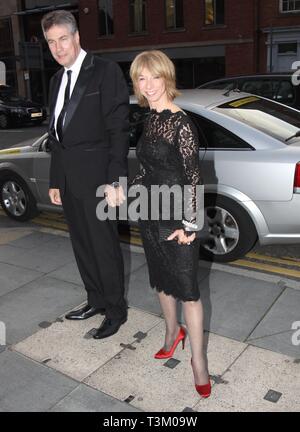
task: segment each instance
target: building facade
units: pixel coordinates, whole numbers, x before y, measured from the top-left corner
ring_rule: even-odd
[[[291,70],[300,53],[300,0],[68,0],[64,3],[60,0],[10,0],[5,3],[6,11],[0,6],[0,29],[5,26],[5,46],[9,48],[9,38],[15,49],[15,54],[20,48],[19,74],[17,70],[19,88],[21,80],[29,76],[29,83],[25,89],[32,98],[45,99],[50,77],[59,68],[51,57],[40,28],[40,19],[47,11],[62,7],[73,12],[79,23],[82,46],[100,56],[104,56],[118,62],[129,80],[128,73],[131,61],[141,50],[161,49],[172,58],[176,66],[179,88],[195,87],[207,81],[225,76],[270,72],[285,72]],[[3,50],[3,43],[0,41],[0,55],[7,56]],[[9,37],[8,20],[12,30]]]

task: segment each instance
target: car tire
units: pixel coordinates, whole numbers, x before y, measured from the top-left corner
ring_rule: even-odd
[[[0,116],[0,127],[1,129],[5,129],[9,127],[9,120],[7,115],[3,113],[1,113]]]
[[[30,220],[38,214],[38,210],[36,205],[36,201],[32,193],[27,185],[24,180],[17,175],[13,173],[6,175],[0,179],[0,203],[3,209],[8,216],[13,219],[22,222]]]
[[[226,262],[233,261],[242,257],[250,250],[252,249],[257,240],[257,232],[254,224],[247,211],[234,201],[226,197],[209,195],[205,199],[205,220],[203,229],[201,233],[200,257],[210,261],[221,262]]]

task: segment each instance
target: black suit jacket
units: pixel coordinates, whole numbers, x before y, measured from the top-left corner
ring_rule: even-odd
[[[57,141],[54,129],[54,112],[64,68],[60,69],[51,79],[49,96],[50,104],[49,140],[51,151],[50,178],[50,188],[58,188],[64,195],[66,180],[72,192],[78,198],[82,198],[88,195],[96,196],[96,189],[100,185],[118,181],[120,176],[127,176],[127,165],[129,122],[129,98],[127,86],[121,70],[117,64],[111,61],[100,58],[87,53],[71,96],[65,119],[62,142]]]

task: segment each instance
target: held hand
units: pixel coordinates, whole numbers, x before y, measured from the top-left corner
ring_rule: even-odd
[[[122,186],[120,186],[116,188],[110,185],[107,185],[104,190],[105,194],[106,200],[109,206],[113,207],[120,206],[126,199]]]
[[[49,195],[51,203],[56,205],[60,205],[62,204],[60,195],[60,191],[61,190],[52,188],[53,189],[49,189]]]
[[[166,239],[169,240],[174,240],[177,236],[177,240],[178,244],[188,245],[193,241],[195,240],[196,236],[196,234],[194,233],[189,236],[186,233],[183,229],[177,229]]]

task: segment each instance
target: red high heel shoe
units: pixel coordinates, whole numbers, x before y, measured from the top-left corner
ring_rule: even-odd
[[[178,334],[170,350],[168,351],[164,350],[164,348],[161,348],[154,356],[154,358],[158,359],[162,359],[171,358],[173,355],[176,348],[180,341],[182,341],[182,349],[184,349],[186,333],[185,329],[182,327],[181,326]]]
[[[209,379],[209,382],[207,384],[203,385],[199,385],[195,384],[195,388],[199,395],[204,398],[208,398],[211,394],[211,383]],[[191,359],[191,367],[192,365],[192,357]]]

